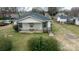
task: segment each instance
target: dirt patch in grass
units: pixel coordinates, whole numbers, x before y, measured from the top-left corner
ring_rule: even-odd
[[[57,40],[61,43],[61,50],[70,51],[78,51],[79,49],[79,38],[72,32],[68,29],[65,28],[65,26],[64,28],[62,24],[55,23],[56,27],[59,28],[59,31],[56,32],[55,36]],[[73,34],[73,35],[72,36],[72,34]]]

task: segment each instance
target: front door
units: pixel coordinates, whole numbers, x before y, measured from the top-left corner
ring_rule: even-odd
[[[43,32],[47,32],[47,22],[43,22]]]

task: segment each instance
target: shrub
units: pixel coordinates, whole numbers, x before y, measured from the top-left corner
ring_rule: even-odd
[[[12,43],[9,38],[5,38],[4,36],[0,36],[0,51],[10,51],[12,48]]]
[[[54,38],[50,38],[38,37],[35,37],[31,38],[28,42],[28,44],[29,50],[34,51],[59,51],[60,49],[59,48],[59,44]]]
[[[19,32],[18,27],[18,25],[14,25],[13,28],[16,32]]]

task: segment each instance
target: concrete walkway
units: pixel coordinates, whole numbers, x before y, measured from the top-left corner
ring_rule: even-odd
[[[50,31],[49,36],[53,36],[55,35],[51,32]]]

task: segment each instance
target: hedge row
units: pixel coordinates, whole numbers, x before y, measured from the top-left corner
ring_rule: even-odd
[[[39,37],[35,37],[31,38],[28,42],[28,46],[30,51],[59,51],[60,50],[59,45],[59,44],[56,39],[52,38]]]

